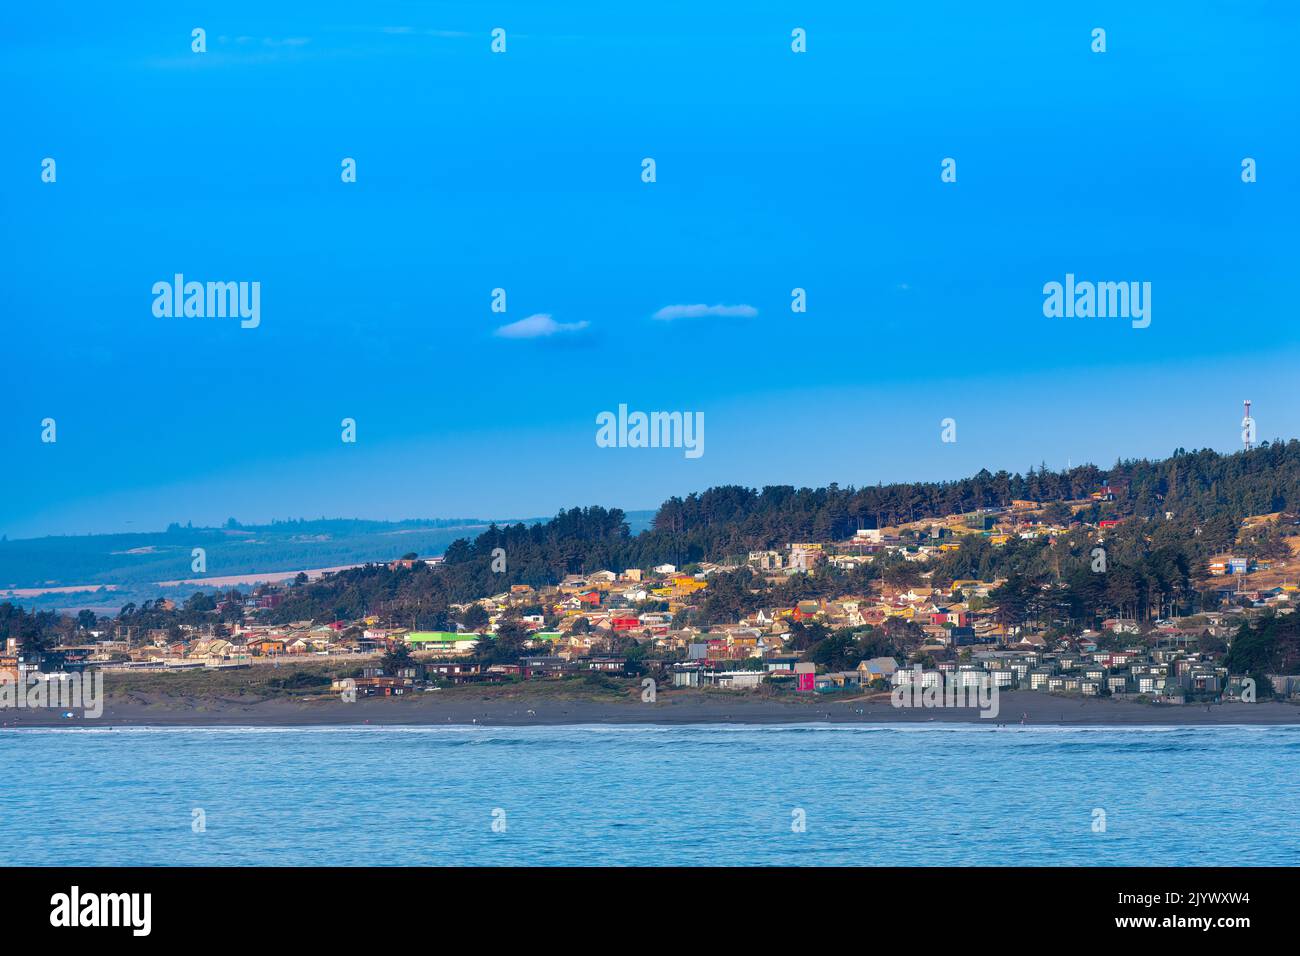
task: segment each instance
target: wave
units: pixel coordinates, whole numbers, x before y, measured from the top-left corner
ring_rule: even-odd
[[[912,734],[1113,735],[1184,734],[1191,735],[1247,734],[1261,736],[1300,737],[1300,725],[1217,724],[1213,725],[1153,725],[1093,724],[1078,726],[1055,724],[1023,725],[1009,721],[1001,726],[990,723],[892,722],[840,724],[826,722],[756,723],[737,722],[661,723],[577,723],[528,725],[476,724],[359,724],[337,725],[103,726],[0,727],[0,735],[124,735],[128,736],[175,735],[368,735],[499,736],[562,736],[567,735],[648,737],[652,736],[753,734],[760,735],[866,735],[887,733]]]

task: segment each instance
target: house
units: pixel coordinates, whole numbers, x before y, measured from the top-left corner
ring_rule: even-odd
[[[759,687],[767,676],[766,671],[754,670],[720,671],[711,670],[704,672],[703,676],[705,683],[722,688],[737,689],[749,689]]]
[[[793,572],[811,572],[825,557],[821,544],[792,544],[790,548],[789,569]]]
[[[1016,679],[1016,673],[1011,667],[1004,665],[994,665],[988,669],[988,677],[992,684],[1000,690],[1005,690],[1010,689],[1015,685]]]
[[[191,647],[190,657],[227,658],[237,655],[238,651],[229,640],[215,639],[198,641]]]
[[[808,662],[799,662],[794,665],[795,681],[795,690],[802,692],[811,692],[815,690],[815,664]]]
[[[799,601],[792,613],[792,618],[797,621],[811,620],[822,610],[818,602],[814,600]]]
[[[876,680],[891,681],[894,674],[898,669],[897,661],[891,657],[877,657],[861,661],[857,669],[860,676],[860,683],[864,685]]]
[[[551,678],[563,676],[564,671],[573,669],[571,665],[559,656],[522,657],[520,663],[522,674],[526,679],[540,678]]]
[[[449,680],[454,683],[463,683],[478,676],[481,671],[481,665],[476,663],[451,661],[437,661],[424,664],[426,676]]]
[[[700,664],[677,664],[672,669],[672,687],[700,687],[702,670]]]
[[[470,653],[479,641],[478,635],[447,632],[409,632],[403,636],[405,641],[413,650],[432,650],[445,655]]]
[[[829,672],[817,677],[814,684],[815,689],[821,691],[855,689],[861,685],[861,676],[858,670],[850,671]]]
[[[355,679],[354,683],[356,691],[365,696],[403,696],[414,689],[415,682],[413,678],[408,677],[366,676]]]
[[[965,626],[955,626],[948,629],[948,636],[954,646],[961,647],[975,645],[996,643],[997,635],[988,631],[978,632],[973,627]]]

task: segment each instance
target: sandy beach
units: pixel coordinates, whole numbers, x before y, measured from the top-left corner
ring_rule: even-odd
[[[425,692],[408,698],[363,698],[351,703],[335,698],[283,698],[251,700],[135,694],[109,698],[99,719],[63,718],[58,711],[17,709],[0,712],[0,727],[33,727],[414,725],[471,724],[509,726],[578,724],[807,723],[905,723],[956,722],[988,726],[1039,726],[1300,725],[1300,706],[1278,702],[1177,705],[1056,697],[1032,691],[1004,692],[996,719],[983,718],[973,709],[895,708],[886,695],[869,698],[776,698],[753,695],[679,690],[661,693],[653,704],[630,698],[534,697],[524,693],[487,696],[458,690]]]

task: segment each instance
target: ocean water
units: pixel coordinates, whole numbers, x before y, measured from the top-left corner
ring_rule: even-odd
[[[1300,863],[1300,727],[1156,728],[986,728],[974,726],[590,726],[516,728],[454,727],[33,729],[0,731],[0,863],[7,865],[654,865],[658,864],[919,865],[1255,865]]]

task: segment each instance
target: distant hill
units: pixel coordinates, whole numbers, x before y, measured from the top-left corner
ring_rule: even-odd
[[[266,525],[241,525],[233,521],[220,528],[198,528],[173,525],[164,532],[62,536],[0,541],[0,590],[114,584],[126,590],[159,582],[204,577],[192,571],[192,550],[198,546],[206,551],[206,575],[215,577],[327,567],[391,560],[412,551],[423,557],[440,555],[456,539],[476,536],[491,528],[490,520],[469,518],[388,522],[350,519],[325,519],[276,522]],[[628,523],[640,529],[650,526],[654,512],[630,512]],[[509,519],[509,523],[538,524],[546,518]]]

